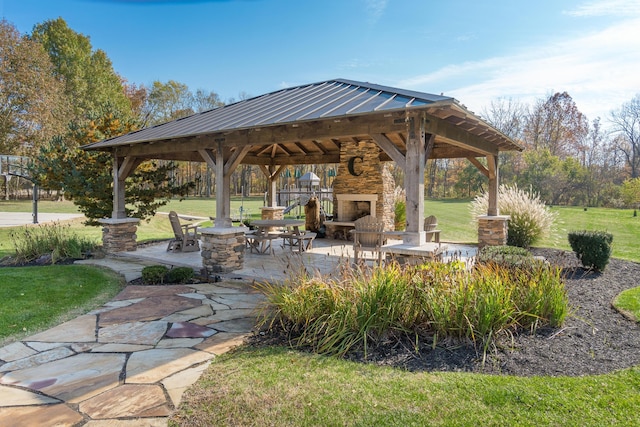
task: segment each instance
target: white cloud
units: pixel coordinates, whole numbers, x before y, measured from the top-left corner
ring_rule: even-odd
[[[431,73],[417,76],[398,83],[399,87],[406,87],[428,92],[445,90],[445,94],[456,98],[478,113],[495,98],[511,98],[528,103],[557,91],[567,91],[574,99],[579,109],[591,119],[598,117],[606,118],[611,110],[628,101],[640,91],[640,18],[632,18],[614,23],[604,30],[585,34],[573,39],[559,41],[545,46],[533,46],[511,56],[494,57],[480,61],[449,65]]]
[[[614,15],[617,16],[621,16],[640,15],[640,2],[637,0],[600,0],[598,1],[591,1],[581,5],[574,9],[566,11],[564,12],[568,15],[579,17],[608,16]]]

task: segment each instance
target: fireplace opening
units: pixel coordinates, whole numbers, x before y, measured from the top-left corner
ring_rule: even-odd
[[[374,194],[336,194],[337,204],[337,221],[352,222],[367,215],[376,216],[376,204],[378,196]]]

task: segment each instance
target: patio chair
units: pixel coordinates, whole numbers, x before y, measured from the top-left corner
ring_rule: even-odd
[[[440,243],[440,230],[437,229],[438,224],[437,219],[434,215],[432,215],[425,218],[424,223],[424,230],[426,233],[426,242],[431,242],[432,240],[436,243]]]
[[[174,234],[174,238],[168,243],[167,251],[171,251],[175,252],[179,251],[184,252],[191,252],[200,250],[197,231],[197,225],[188,224],[182,225],[180,222],[178,215],[174,210],[169,213],[169,218]]]
[[[377,254],[378,263],[381,263],[382,259],[382,255],[381,248],[384,243],[384,222],[369,215],[366,216],[355,221],[354,224],[355,229],[351,231],[353,238],[354,263],[358,264],[358,259],[361,255],[363,251],[370,251],[374,256]]]
[[[288,237],[290,246],[292,251],[295,251],[297,247],[297,252],[301,253],[308,250],[312,249],[313,245],[313,242],[317,235],[318,234],[314,232],[307,231],[303,232],[299,232],[298,234],[293,233],[292,235]]]

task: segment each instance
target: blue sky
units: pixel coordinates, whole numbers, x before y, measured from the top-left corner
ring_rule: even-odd
[[[156,79],[165,82],[171,79],[187,84],[192,90],[200,88],[217,92],[223,100],[237,98],[241,92],[254,96],[291,86],[337,78],[346,78],[455,97],[473,111],[480,113],[492,100],[502,97],[529,103],[558,91],[567,91],[590,120],[598,116],[606,119],[610,112],[640,93],[640,0],[494,0],[490,1],[462,0],[435,1],[431,0],[230,0],[224,1],[190,0],[0,0],[0,13],[23,33],[31,32],[34,25],[61,16],[73,30],[90,37],[94,49],[103,49],[112,61],[116,71],[130,82],[148,85]]]

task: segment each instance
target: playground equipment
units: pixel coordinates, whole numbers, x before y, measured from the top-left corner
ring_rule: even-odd
[[[31,162],[29,158],[21,156],[0,155],[0,175],[4,176],[5,180],[5,199],[9,201],[9,183],[12,177],[17,177],[22,178],[27,180],[33,184],[32,199],[32,212],[33,224],[38,224],[38,202],[39,188],[35,182],[27,174],[27,165]]]

